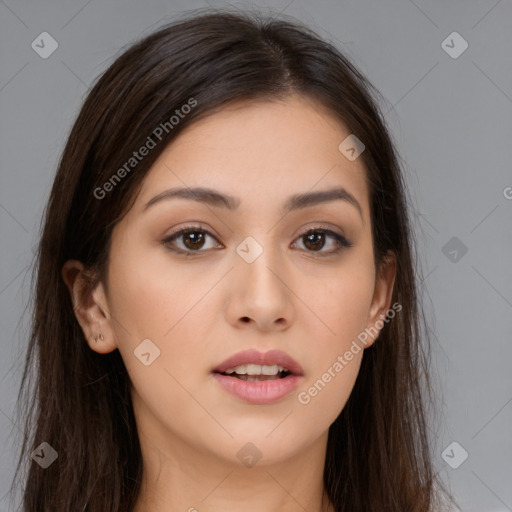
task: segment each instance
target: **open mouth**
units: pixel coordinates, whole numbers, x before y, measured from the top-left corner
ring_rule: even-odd
[[[287,376],[292,374],[288,370],[283,370],[279,371],[275,374],[268,375],[260,374],[253,375],[234,372],[224,372],[220,374],[225,376],[242,380],[254,382],[270,380],[274,380],[286,378]],[[214,373],[219,373],[218,371]]]
[[[236,353],[212,369],[212,374],[216,381],[228,392],[251,403],[258,404],[271,403],[281,399],[295,389],[304,378],[304,371],[301,365],[285,352],[275,349],[264,352],[254,349],[250,349]]]
[[[212,370],[213,379],[228,393],[248,403],[260,405],[274,403],[284,398],[292,393],[304,378],[302,367],[292,359],[279,351],[272,351],[263,356],[258,356],[258,352],[246,352],[235,356],[222,363]],[[253,360],[247,363],[249,357]]]

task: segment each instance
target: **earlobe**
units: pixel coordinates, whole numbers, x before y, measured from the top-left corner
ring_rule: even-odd
[[[377,274],[371,306],[368,320],[367,329],[371,334],[367,346],[371,346],[377,339],[384,324],[384,320],[391,305],[397,268],[396,257],[393,253],[389,252],[384,259]]]
[[[101,281],[91,288],[92,278],[86,270],[83,264],[77,260],[67,260],[62,269],[62,277],[69,291],[75,316],[82,329],[85,338],[91,349],[99,353],[109,353],[117,348],[108,310],[106,303],[106,298]]]

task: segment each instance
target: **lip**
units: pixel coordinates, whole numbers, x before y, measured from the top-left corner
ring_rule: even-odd
[[[271,350],[264,353],[254,349],[250,349],[235,354],[221,363],[211,371],[218,373],[223,373],[228,369],[241,365],[251,364],[264,365],[279,365],[285,368],[296,376],[302,376],[304,371],[300,364],[287,354],[285,352],[278,350]]]
[[[271,380],[253,382],[241,380],[235,377],[224,375],[220,373],[213,373],[213,377],[222,387],[227,392],[249,403],[262,405],[277,402],[293,392],[304,378],[302,375],[295,375],[291,374],[285,377]]]
[[[225,360],[212,370],[212,375],[225,391],[247,402],[254,404],[267,404],[277,402],[293,392],[304,378],[304,370],[300,364],[287,354],[279,350],[271,350],[264,353],[254,349],[237,353]],[[286,377],[254,382],[241,380],[235,377],[221,374],[227,370],[238,366],[247,364],[270,365],[278,365],[287,369],[290,373]]]

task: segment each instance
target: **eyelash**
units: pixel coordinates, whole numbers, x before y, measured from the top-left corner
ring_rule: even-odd
[[[297,238],[297,241],[308,234],[320,232],[328,235],[334,239],[338,245],[337,248],[328,252],[322,251],[305,251],[318,255],[318,257],[325,257],[334,255],[339,253],[343,250],[352,247],[353,243],[338,233],[324,226],[319,226],[314,228],[310,228],[300,234]],[[208,235],[216,240],[216,238],[209,232],[196,225],[193,225],[184,227],[165,238],[162,242],[166,248],[178,254],[190,256],[196,253],[207,252],[204,250],[198,250],[194,251],[190,250],[183,250],[169,247],[168,244],[183,235],[198,232]]]

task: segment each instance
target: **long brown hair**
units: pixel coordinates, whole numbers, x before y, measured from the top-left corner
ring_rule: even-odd
[[[104,277],[112,229],[129,209],[144,178],[159,154],[184,128],[233,101],[282,99],[293,93],[318,101],[336,116],[366,145],[361,157],[365,165],[369,193],[375,261],[378,267],[389,250],[396,254],[397,272],[392,301],[403,306],[399,314],[384,326],[376,343],[366,350],[351,397],[329,430],[324,479],[326,495],[338,512],[433,512],[440,503],[442,484],[437,484],[427,432],[427,406],[432,400],[428,375],[428,349],[421,334],[421,309],[415,281],[413,236],[409,222],[405,183],[391,139],[377,101],[378,92],[341,52],[296,20],[269,18],[246,12],[200,10],[160,29],[126,49],[95,83],[86,98],[64,148],[44,216],[34,280],[32,327],[18,401],[18,413],[24,422],[24,437],[15,477],[26,464],[23,480],[23,510],[27,512],[57,511],[123,512],[132,510],[140,489],[143,464],[131,400],[129,377],[118,350],[102,355],[89,349],[77,320],[60,270],[68,259],[79,259],[91,272],[91,288]],[[58,453],[57,461],[44,470],[29,455],[44,441]],[[144,158],[127,168],[134,151],[148,143],[148,136],[157,144]],[[178,108],[194,103],[177,123],[169,121]]]

